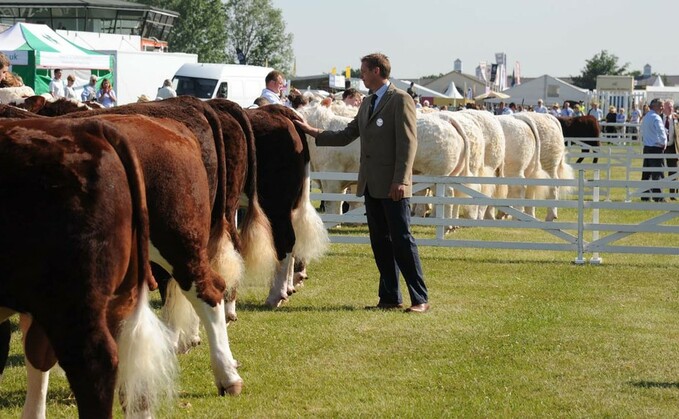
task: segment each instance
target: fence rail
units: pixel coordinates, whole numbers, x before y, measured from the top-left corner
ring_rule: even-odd
[[[591,255],[589,263],[601,263],[600,253],[627,253],[679,255],[679,240],[675,237],[679,230],[679,204],[669,199],[679,198],[676,192],[655,195],[643,192],[652,187],[667,190],[678,187],[676,174],[667,179],[653,182],[636,180],[640,178],[641,159],[657,155],[640,155],[638,143],[622,138],[596,148],[591,148],[589,153],[578,152],[583,139],[567,139],[572,142],[569,160],[597,155],[600,163],[573,165],[576,170],[576,178],[571,180],[467,177],[449,177],[413,176],[413,191],[432,190],[432,196],[413,196],[410,203],[432,205],[434,209],[431,217],[412,216],[410,224],[435,227],[435,238],[418,239],[419,244],[427,246],[569,251],[576,254],[575,263],[585,263],[585,255]],[[473,184],[555,186],[573,191],[565,198],[555,200],[493,198],[468,186]],[[504,232],[528,229],[543,232],[538,241],[500,240],[476,240],[458,239],[455,234],[446,234],[450,229],[460,227],[500,229]],[[343,223],[366,224],[362,199],[352,194],[332,193],[312,193],[313,200],[350,202],[358,206],[343,214],[320,214],[327,228],[331,228]],[[509,215],[511,219],[494,220],[455,218],[445,218],[443,209],[445,205],[458,205],[468,208],[489,205]],[[568,210],[569,215],[575,214],[574,219],[565,221],[560,219],[548,222],[524,213],[519,209],[530,206],[540,209],[551,207]],[[312,179],[357,181],[357,173],[326,173],[312,172]],[[331,230],[331,241],[337,243],[370,243],[367,236],[339,234]],[[634,213],[639,221],[635,224],[614,223],[609,220],[621,212]],[[640,202],[638,197],[665,197],[668,203]],[[457,196],[446,196],[445,192],[451,186]],[[662,235],[660,240],[645,240],[653,235]],[[678,159],[679,155],[667,155]],[[649,241],[659,245],[647,245]]]

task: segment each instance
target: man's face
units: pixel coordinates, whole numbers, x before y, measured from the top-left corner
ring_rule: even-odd
[[[370,69],[364,61],[361,65],[360,74],[365,86],[373,92],[381,87],[382,81],[381,77],[379,75],[379,68],[377,67]]]
[[[278,94],[279,94],[282,88],[284,87],[285,83],[282,76],[278,76],[275,80],[272,80],[269,84],[269,89],[274,92]]]
[[[60,79],[62,74],[62,72],[60,71],[55,71],[55,77],[56,79]]]
[[[663,112],[664,114],[669,115],[672,113],[673,103],[669,101],[665,101],[662,106]]]

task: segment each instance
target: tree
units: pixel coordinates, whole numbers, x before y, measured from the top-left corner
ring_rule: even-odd
[[[225,47],[227,42],[228,32],[224,32],[224,22],[226,22],[226,11],[223,4],[220,0],[138,0],[141,2],[150,5],[174,11],[181,15],[177,19],[168,39],[169,50],[173,52],[197,53],[199,62],[223,63],[227,61],[227,56],[225,52]]]
[[[606,50],[603,50],[589,60],[586,60],[586,64],[580,76],[572,77],[573,83],[577,86],[591,90],[596,88],[596,78],[600,75],[621,75],[626,72],[630,63],[626,63],[621,67],[618,66],[618,57],[610,53]]]
[[[239,63],[272,67],[285,73],[290,73],[294,57],[292,49],[293,35],[285,32],[285,23],[282,18],[282,11],[273,7],[271,0],[229,0],[226,5],[227,20],[224,29],[229,35],[227,42],[226,55]]]

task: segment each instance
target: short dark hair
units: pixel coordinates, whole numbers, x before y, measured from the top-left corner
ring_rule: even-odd
[[[371,70],[377,67],[380,69],[380,76],[384,79],[388,79],[390,75],[391,67],[390,62],[387,56],[381,53],[372,53],[361,58],[361,62],[366,64],[369,69]]]
[[[266,75],[265,82],[267,84],[272,81],[277,80],[279,76],[280,77],[284,78],[284,74],[282,72],[275,70],[274,70],[270,72]]]
[[[353,88],[348,88],[350,89],[347,89],[343,92],[342,97],[344,99],[357,96],[361,94],[360,93],[357,89]]]
[[[659,98],[653,98],[649,104],[649,107],[653,108],[652,107],[657,105],[658,104],[662,105],[663,104],[663,100]]]

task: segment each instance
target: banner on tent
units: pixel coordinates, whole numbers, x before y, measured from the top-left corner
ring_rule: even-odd
[[[0,51],[1,52],[6,55],[12,65],[28,65],[28,51]]]
[[[55,52],[36,51],[36,66],[47,68],[66,68],[81,69],[85,68],[90,69],[110,69],[110,55],[68,55]]]

